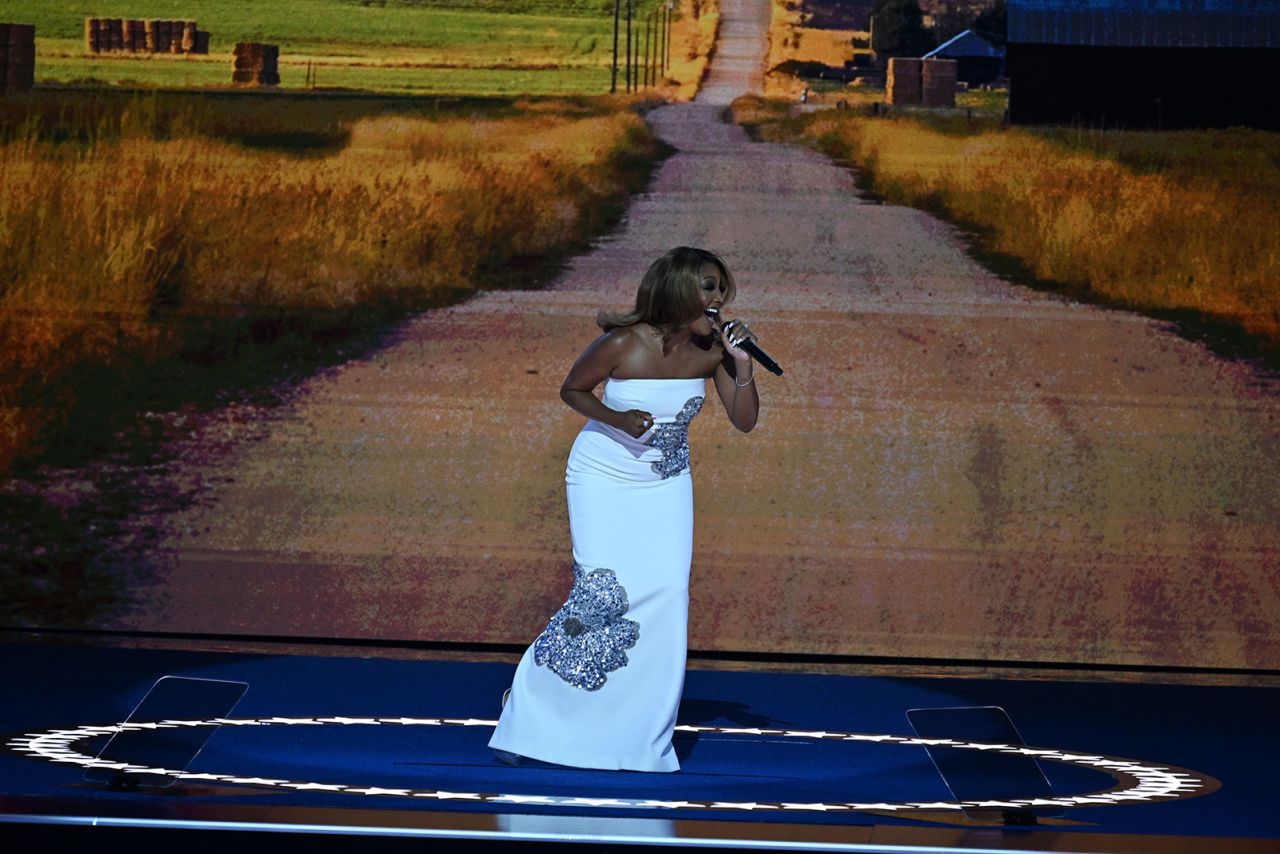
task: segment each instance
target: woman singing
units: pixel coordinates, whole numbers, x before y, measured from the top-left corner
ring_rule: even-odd
[[[567,600],[522,657],[490,745],[501,760],[513,763],[524,757],[584,768],[674,771],[680,768],[671,741],[684,680],[687,639],[688,583],[692,551],[692,495],[687,428],[702,405],[708,376],[712,378],[731,423],[745,433],[755,427],[759,406],[751,357],[737,345],[755,335],[741,322],[719,323],[718,310],[735,298],[735,283],[722,259],[706,250],[678,246],[651,264],[640,283],[633,312],[601,312],[596,320],[605,332],[588,346],[573,365],[561,387],[562,400],[589,420],[576,438],[568,459],[566,478],[575,579]],[[604,382],[602,400],[592,391]]]

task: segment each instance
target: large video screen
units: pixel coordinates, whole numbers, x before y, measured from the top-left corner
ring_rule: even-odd
[[[222,0],[14,0],[0,29],[0,624],[7,629],[400,643],[511,650],[531,644],[549,626],[643,639],[647,626],[625,616],[647,608],[699,654],[833,661],[1070,664],[1275,670],[1280,663],[1280,138],[1257,105],[1202,75],[1269,73],[1276,59],[1243,42],[1277,17],[1260,3],[1253,26],[1218,32],[1214,46],[1162,42],[1159,15],[1143,31],[1087,43],[1070,19],[1058,44],[1029,41],[1036,4],[731,0],[291,0],[268,4]]]

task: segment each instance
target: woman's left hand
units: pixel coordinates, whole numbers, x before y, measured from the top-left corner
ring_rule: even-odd
[[[739,345],[746,340],[757,340],[757,336],[740,320],[731,320],[724,323],[720,328],[720,339],[726,352],[739,363],[744,365],[751,361],[751,356],[744,350]]]

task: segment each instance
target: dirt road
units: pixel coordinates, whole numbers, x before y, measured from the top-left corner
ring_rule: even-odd
[[[206,468],[201,506],[165,519],[155,582],[129,591],[130,608],[109,627],[152,630],[527,643],[562,601],[571,576],[562,466],[581,419],[558,400],[557,389],[572,359],[596,333],[591,319],[598,307],[628,305],[646,264],[674,244],[710,247],[726,257],[741,286],[737,309],[788,371],[782,380],[761,373],[762,418],[753,434],[737,435],[711,399],[691,431],[697,515],[689,642],[694,649],[831,652],[859,655],[1280,667],[1280,400],[1276,382],[1171,333],[1161,321],[1070,302],[1004,282],[972,261],[952,229],[922,212],[863,201],[847,172],[804,148],[754,143],[722,119],[722,104],[758,84],[768,0],[723,0],[724,24],[717,56],[699,101],[655,110],[651,123],[676,149],[615,231],[540,292],[495,292],[411,319],[376,354],[315,377],[257,441],[238,444]]]

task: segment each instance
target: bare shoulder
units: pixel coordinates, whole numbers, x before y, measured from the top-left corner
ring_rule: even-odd
[[[643,372],[645,364],[651,361],[655,334],[651,327],[644,323],[637,323],[626,327],[618,327],[605,334],[614,338],[608,345],[617,358],[617,366],[624,373],[635,371]]]
[[[646,342],[644,334],[634,326],[617,327],[601,334],[590,346],[591,349],[597,349],[607,353],[617,361],[624,361],[644,351]]]
[[[570,380],[594,384],[609,376],[617,369],[625,370],[633,364],[642,350],[642,342],[629,327],[618,327],[601,334],[587,345],[578,358],[570,372]]]

